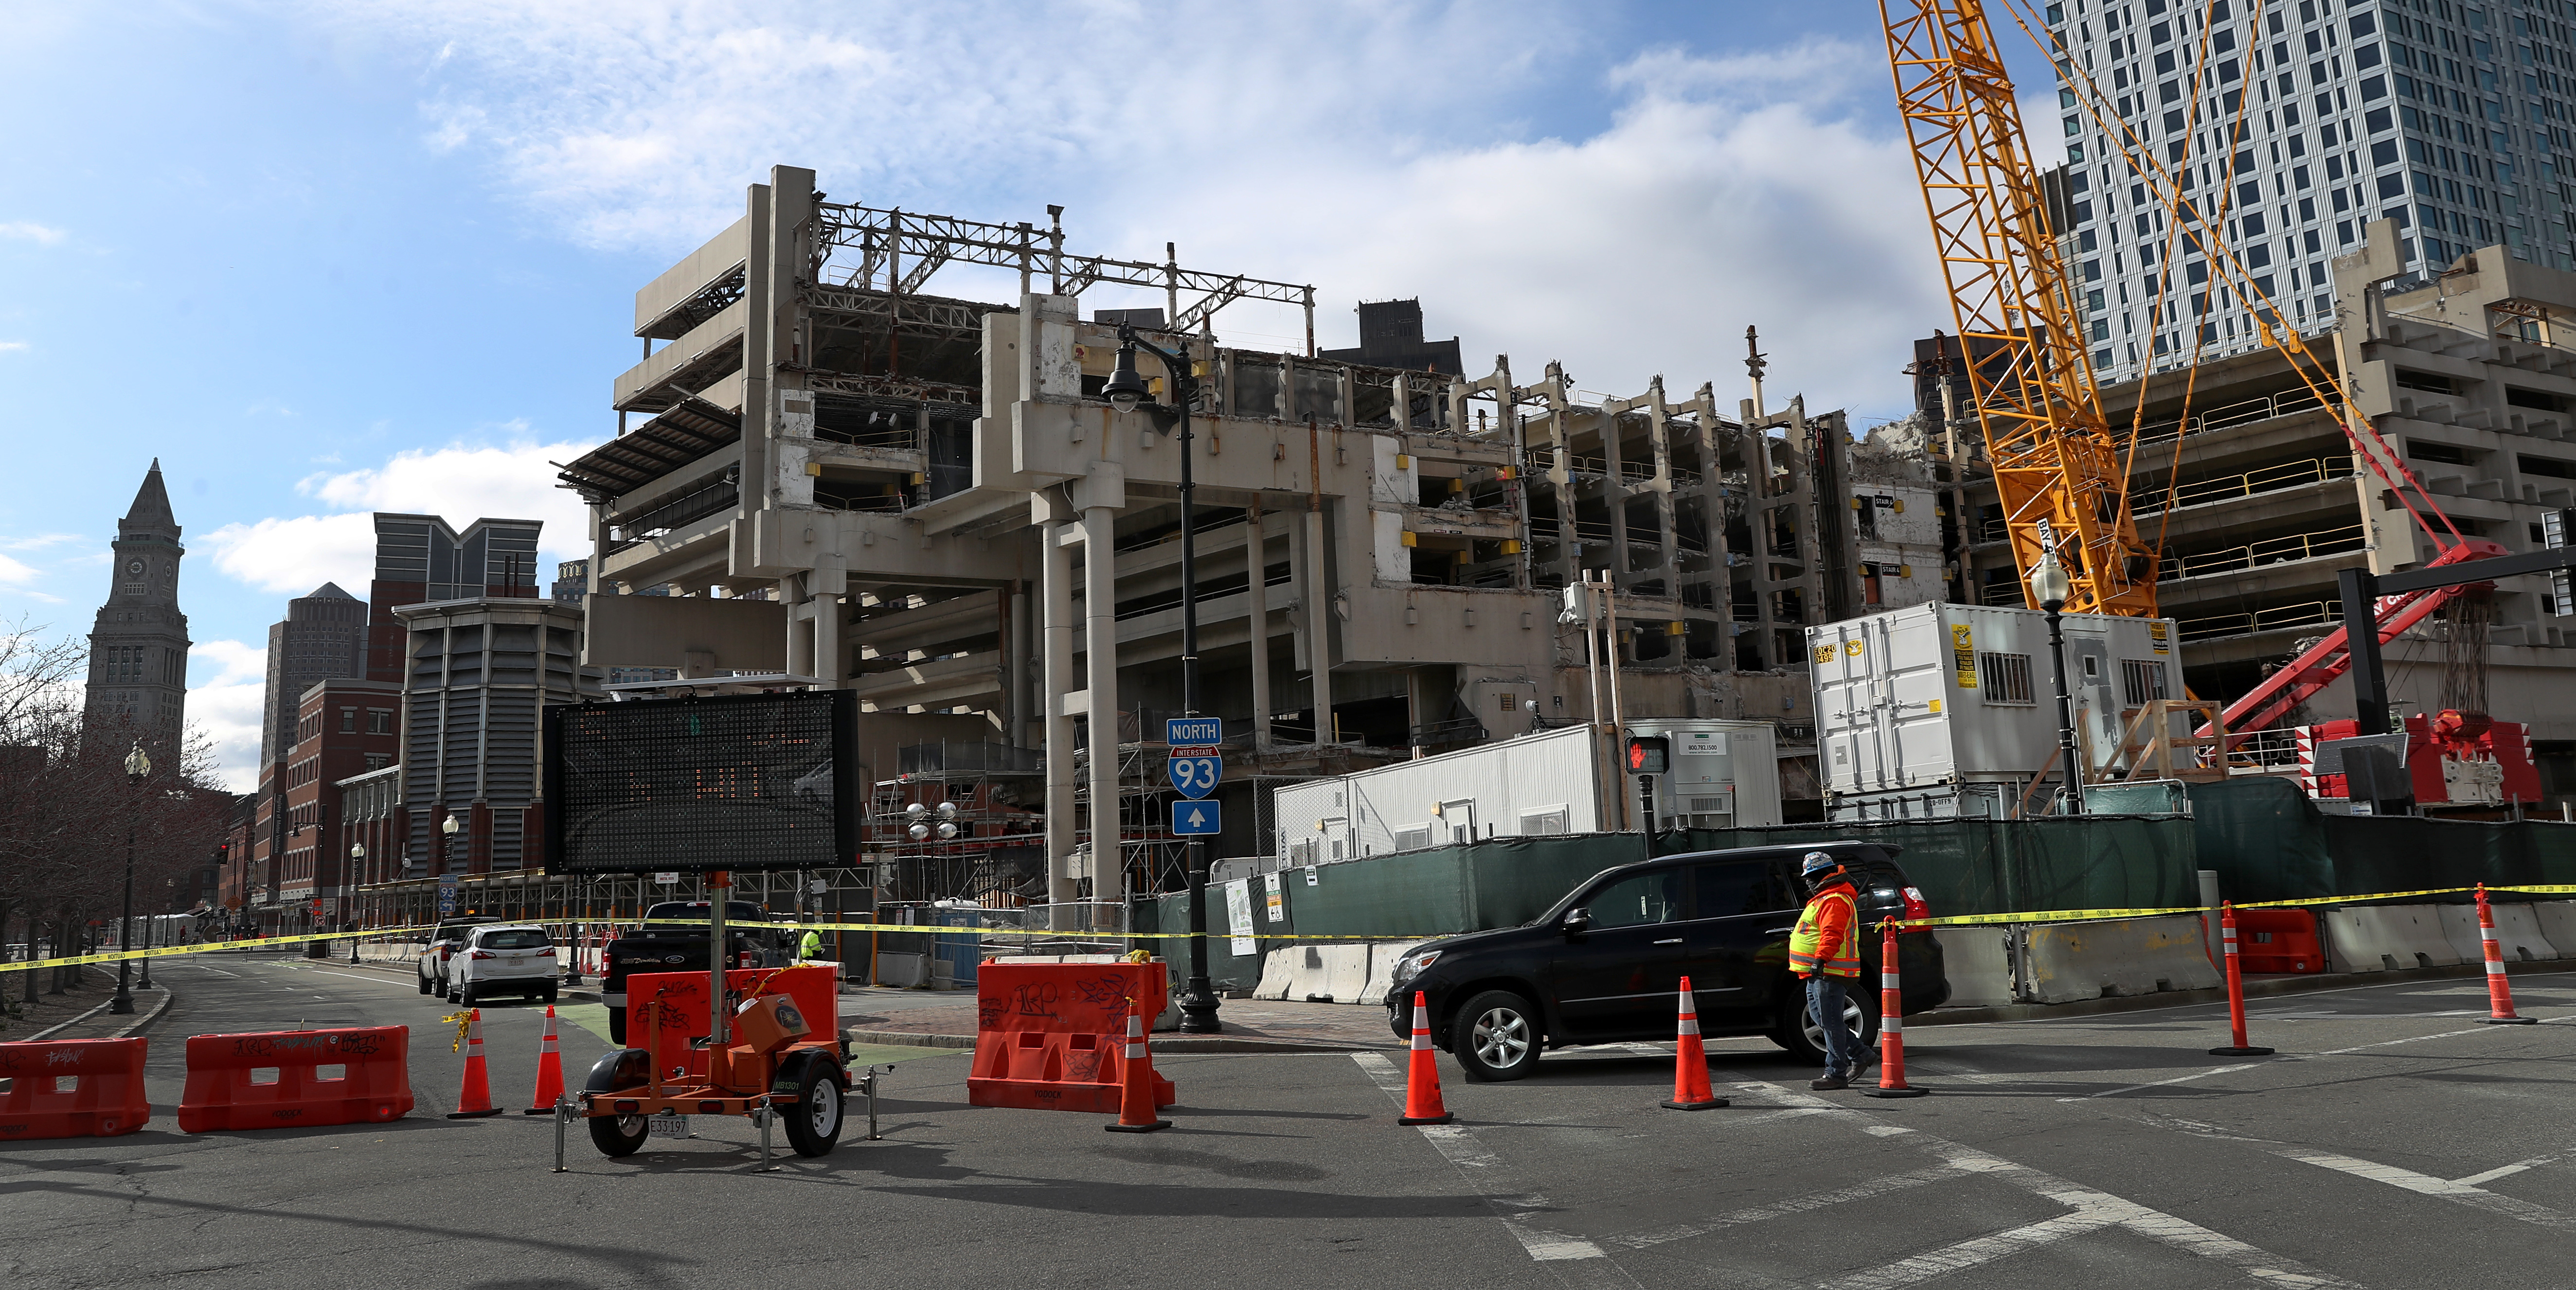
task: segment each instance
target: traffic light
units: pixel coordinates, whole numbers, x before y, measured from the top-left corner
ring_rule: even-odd
[[[1659,775],[1667,772],[1669,763],[1669,744],[1667,738],[1633,736],[1626,739],[1625,764],[1628,773],[1642,775]]]

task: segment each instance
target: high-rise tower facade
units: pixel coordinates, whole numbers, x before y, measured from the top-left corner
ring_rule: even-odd
[[[298,702],[304,692],[319,681],[357,677],[363,670],[369,607],[333,583],[327,583],[306,596],[289,601],[288,618],[270,627],[264,706],[261,763],[265,767],[285,760],[298,741]]]
[[[2252,312],[2222,282],[2225,272],[2145,177],[2125,163],[2118,134],[2172,169],[2184,200],[2235,254],[2284,327],[2313,335],[2337,326],[2330,259],[2358,250],[2364,224],[2380,217],[2397,221],[2406,267],[2432,275],[2475,247],[2503,244],[2513,257],[2565,270],[2571,263],[2568,190],[2576,106],[2576,39],[2567,5],[2513,0],[2467,5],[2445,0],[2064,0],[2047,8],[2053,34],[2068,55],[2057,64],[2068,164],[2056,204],[2095,369],[2105,385],[2262,347]],[[2099,117],[2082,104],[2098,93]]]
[[[85,727],[96,736],[143,740],[158,760],[169,754],[173,768],[184,717],[188,639],[186,618],[178,606],[178,578],[184,550],[159,466],[155,458],[112,544],[113,562],[109,596],[97,614],[90,638],[90,665],[85,700]]]

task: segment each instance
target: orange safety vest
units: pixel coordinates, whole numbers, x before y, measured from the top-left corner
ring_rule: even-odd
[[[1803,976],[1820,972],[1831,977],[1856,978],[1860,975],[1860,959],[1852,929],[1857,920],[1853,889],[1846,883],[1840,883],[1819,893],[1806,904],[1788,945],[1790,969]],[[1818,953],[1829,930],[1836,936],[1830,957],[1820,958]],[[1840,918],[1832,917],[1838,905]]]

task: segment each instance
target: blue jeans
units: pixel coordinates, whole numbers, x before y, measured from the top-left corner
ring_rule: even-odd
[[[1807,984],[1808,1013],[1822,1029],[1826,1053],[1826,1074],[1848,1077],[1852,1069],[1853,1038],[1844,1023],[1847,989],[1846,979],[1820,973],[1809,978]]]

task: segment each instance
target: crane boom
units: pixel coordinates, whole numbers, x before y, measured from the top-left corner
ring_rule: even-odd
[[[2026,577],[2050,539],[2075,586],[2065,610],[2140,617],[2156,614],[2157,554],[2139,536],[2128,499],[2126,466],[2102,412],[2072,281],[2066,272],[2009,79],[1982,0],[1880,0],[1898,106],[1904,119],[2017,567]],[[2166,198],[2187,239],[2205,250],[2225,282],[2254,306],[2262,339],[2334,411],[2358,458],[2382,479],[2439,550],[2437,566],[2501,554],[2500,545],[2464,537],[2375,429],[2353,408],[2339,380],[2297,332],[2278,326],[2279,313],[2214,234],[2226,207],[2202,216],[2165,162],[2152,154],[2126,125],[2104,122],[2089,75],[2061,62],[2061,70],[2084,82],[2086,111],[2103,124],[2122,163]],[[2351,661],[2340,629],[2224,710],[2231,748],[2343,675]],[[2383,642],[2412,627],[2458,594],[2455,588],[2382,599],[2375,611]]]
[[[2039,563],[2043,522],[2060,546],[2056,556],[2074,582],[2066,611],[2152,617],[2156,560],[2136,533],[2119,453],[2102,413],[2077,303],[2061,259],[2010,81],[1980,0],[1914,0],[1895,13],[1880,0],[1898,103],[1905,122],[1953,311],[1973,402],[1981,424],[2017,568],[2026,573]]]

